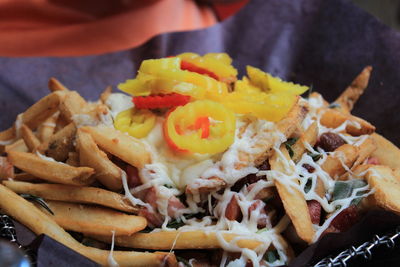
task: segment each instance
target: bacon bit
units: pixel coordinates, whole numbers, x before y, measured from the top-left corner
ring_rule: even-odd
[[[155,186],[150,188],[142,191],[135,195],[135,196],[140,198],[141,199],[145,202],[149,204],[153,207],[154,211],[150,212],[147,208],[144,208],[140,210],[138,215],[146,218],[150,227],[160,227],[162,224],[164,220],[162,215],[156,212],[157,208],[157,198]]]
[[[208,70],[204,68],[196,66],[195,64],[182,60],[181,63],[181,68],[182,70],[186,70],[191,72],[195,72],[199,74],[206,75],[216,80],[219,80],[218,76],[215,73]]]
[[[0,157],[0,179],[4,179],[13,178],[15,177],[14,169],[13,165],[9,162],[7,157]]]
[[[331,152],[335,150],[346,143],[338,134],[331,132],[328,132],[324,133],[320,136],[316,145],[318,147],[320,147],[327,152]]]
[[[175,107],[184,105],[190,102],[190,96],[188,96],[176,93],[173,93],[169,94],[165,94],[145,96],[141,96],[133,97],[132,100],[135,106],[135,108],[142,109],[158,109]]]
[[[378,158],[376,157],[371,157],[367,159],[367,164],[378,165],[380,164],[380,162]]]
[[[148,226],[153,227],[160,227],[163,223],[163,218],[161,214],[156,213],[148,211],[147,207],[139,211],[138,215],[146,218],[148,223]]]
[[[168,202],[168,206],[167,210],[168,212],[168,216],[175,218],[179,216],[182,213],[178,212],[183,209],[185,209],[185,206],[177,197],[173,196],[169,198]]]
[[[321,214],[321,205],[318,201],[314,200],[309,200],[311,201],[307,201],[307,204],[312,223],[315,224],[319,225],[320,224]]]
[[[139,173],[137,168],[133,166],[129,165],[126,166],[127,180],[129,188],[134,188],[142,184],[141,180],[140,179]]]
[[[312,166],[306,163],[301,166],[306,169],[309,173],[313,173],[315,170],[316,169]]]
[[[330,225],[324,232],[321,236],[326,234],[329,233],[337,233],[344,232],[351,228],[359,219],[359,215],[358,212],[357,207],[358,206],[352,205],[340,212],[332,221]]]
[[[248,210],[249,216],[250,218],[252,210],[253,211],[259,209],[259,214],[257,222],[258,228],[263,228],[267,226],[268,224],[268,218],[266,212],[264,208],[265,207],[265,203],[264,202],[260,200],[255,200],[250,206]]]
[[[231,199],[226,208],[225,213],[225,217],[229,220],[234,220],[238,221],[242,219],[242,213],[240,209],[240,207],[238,203],[235,195],[233,195]]]

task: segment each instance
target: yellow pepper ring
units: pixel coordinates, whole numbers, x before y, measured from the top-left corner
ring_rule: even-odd
[[[121,132],[126,132],[130,135],[136,138],[142,138],[148,135],[148,134],[153,128],[155,124],[156,120],[156,116],[148,110],[137,110],[133,108],[121,112],[117,115],[114,121],[114,127],[118,130],[123,131]]]
[[[171,147],[194,153],[207,154],[216,154],[224,151],[234,142],[236,122],[235,116],[233,112],[225,107],[221,104],[210,100],[198,100],[177,108],[168,115],[164,125],[164,135]],[[192,126],[199,117],[206,117],[211,118],[210,131],[208,138],[202,138],[202,129],[193,130]]]

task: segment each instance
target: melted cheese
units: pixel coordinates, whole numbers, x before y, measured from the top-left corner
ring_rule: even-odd
[[[108,98],[105,103],[109,108],[111,112],[111,116],[114,118],[122,111],[126,110],[133,107],[132,97],[121,93],[112,93]]]
[[[50,157],[48,157],[42,154],[38,151],[36,151],[36,155],[42,159],[48,161],[62,164],[66,164],[65,163],[57,161],[54,159]]]
[[[114,230],[110,232],[112,232],[112,240],[111,245],[110,252],[108,256],[107,261],[109,267],[119,267],[119,265],[115,260],[113,256],[114,245],[115,241],[115,232]]]
[[[272,266],[284,265],[287,261],[286,246],[280,235],[290,224],[289,216],[284,216],[275,227],[271,226],[269,215],[261,211],[261,205],[254,209],[257,195],[264,188],[274,186],[274,181],[278,180],[290,190],[297,189],[304,195],[305,200],[317,200],[325,211],[333,215],[321,226],[314,225],[316,230],[315,241],[329,225],[332,220],[356,198],[365,196],[373,192],[367,187],[355,190],[349,198],[332,201],[330,199],[336,181],[322,170],[321,166],[329,154],[320,148],[316,150],[308,143],[304,143],[307,150],[312,153],[320,153],[322,157],[316,163],[306,152],[297,164],[290,160],[286,160],[278,148],[287,138],[278,131],[274,123],[257,119],[250,116],[237,116],[237,126],[234,142],[224,153],[214,155],[182,154],[171,150],[164,140],[162,126],[164,122],[164,118],[158,117],[155,126],[146,138],[141,139],[151,154],[151,163],[146,165],[139,172],[142,181],[142,185],[129,190],[126,179],[126,174],[121,175],[126,197],[135,205],[145,206],[152,210],[151,206],[131,195],[150,188],[154,188],[157,196],[156,204],[158,213],[164,216],[164,221],[162,227],[152,231],[166,231],[173,230],[166,226],[172,218],[168,214],[169,198],[183,194],[187,186],[198,187],[207,186],[213,183],[212,177],[217,177],[224,180],[228,186],[221,191],[213,190],[205,197],[208,201],[208,206],[204,208],[198,205],[205,198],[198,193],[188,194],[186,200],[188,207],[177,213],[176,217],[180,218],[185,225],[177,229],[181,231],[202,230],[207,233],[215,233],[222,248],[226,251],[241,253],[241,258],[227,263],[227,253],[223,255],[221,266],[243,266],[248,260],[255,266],[263,265]],[[348,143],[360,146],[368,136],[353,137],[343,134],[347,125],[360,126],[353,122],[347,121],[335,129],[327,128],[320,124],[321,108],[326,106],[321,96],[306,100],[311,110],[300,126],[305,130],[316,120],[318,124],[319,135],[325,132],[336,132]],[[265,148],[272,146],[279,155],[279,159],[289,171],[283,173],[271,170],[265,171],[260,171],[253,165],[255,155],[259,155]],[[132,107],[131,97],[121,94],[112,94],[107,101],[113,119],[119,112]],[[235,182],[249,174],[266,175],[266,180],[260,180],[254,184],[250,190],[245,186],[238,192],[233,192],[230,188]],[[229,220],[225,217],[225,212],[233,196],[235,196],[242,215],[241,221]],[[253,250],[245,249],[238,247],[238,240],[249,239],[261,241],[261,245]],[[279,257],[275,262],[271,263],[266,262],[263,257],[267,250],[272,245],[276,248]],[[315,193],[315,189],[318,179],[322,181],[327,191],[327,195],[322,197]],[[182,214],[205,212],[206,208],[212,216],[205,216],[200,219],[195,218],[187,219]],[[268,222],[265,229],[258,229],[258,221],[262,216]],[[225,233],[233,233],[238,235],[229,242],[223,238]],[[308,164],[316,170],[310,174],[302,165]],[[306,184],[311,178],[311,189],[305,193]],[[212,198],[217,200],[216,207],[212,206]],[[358,192],[363,192],[369,190],[361,196],[356,196]],[[110,124],[108,117],[102,124]],[[253,209],[250,213],[249,207]]]

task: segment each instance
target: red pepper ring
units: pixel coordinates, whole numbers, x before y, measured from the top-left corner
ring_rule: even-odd
[[[176,93],[172,93],[170,94],[165,94],[145,96],[137,96],[132,98],[132,101],[137,109],[149,109],[168,108],[185,105],[186,104],[190,102],[190,96],[183,95]]]
[[[197,130],[201,129],[201,138],[204,139],[209,137],[210,131],[210,122],[208,117],[200,117],[198,118],[197,118],[194,125],[190,125],[190,126],[186,128],[189,130]],[[176,125],[175,126],[176,132],[180,135],[184,135],[184,130],[182,129],[181,128],[179,124],[178,124]]]
[[[197,118],[194,125],[193,130],[196,130],[201,129],[201,138],[204,139],[209,137],[210,129],[210,121],[208,117],[201,117]],[[193,127],[189,127],[190,130]]]
[[[218,81],[219,79],[217,75],[213,72],[201,67],[197,66],[194,64],[187,61],[181,60],[181,64],[180,66],[182,70],[186,70],[192,72],[198,73],[199,74],[206,75]]]

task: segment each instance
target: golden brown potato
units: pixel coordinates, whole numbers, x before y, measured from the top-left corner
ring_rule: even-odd
[[[382,136],[376,133],[375,133],[371,135],[376,144],[377,149],[371,154],[372,157],[376,157],[378,160],[380,164],[389,166],[393,169],[400,169],[400,151],[398,147]]]
[[[75,138],[76,132],[76,127],[72,122],[55,134],[49,138],[48,142],[45,143],[40,146],[39,150],[44,152],[45,155],[53,158],[57,161],[65,161],[68,157],[70,152],[75,150],[73,142]]]
[[[21,134],[24,141],[30,152],[34,152],[39,147],[40,143],[39,139],[35,136],[31,129],[29,128],[24,124],[21,127]]]
[[[278,193],[282,201],[286,213],[291,219],[297,233],[300,238],[308,243],[312,242],[315,234],[315,230],[314,230],[306,201],[303,195],[297,188],[293,187],[287,188],[289,187],[279,180],[278,176],[274,180]],[[280,152],[276,151],[270,160],[271,170],[286,174],[294,173],[294,170],[287,166],[283,162],[291,159],[285,147],[281,145]],[[293,183],[298,183],[298,180],[292,180]],[[282,156],[285,159],[281,159]]]
[[[94,180],[93,176],[94,172],[93,168],[83,167],[74,167],[61,163],[49,160],[44,159],[36,155],[29,153],[13,151],[8,152],[8,158],[13,165],[26,172],[44,180],[57,183],[75,185],[86,185],[91,184]]]
[[[81,130],[78,130],[76,142],[77,142],[77,148],[79,152],[80,164],[81,166],[85,166],[93,168],[96,171],[95,178],[103,184],[108,188],[115,191],[122,189],[121,169],[108,159],[107,155],[98,148],[91,135]]]
[[[0,209],[4,212],[26,226],[38,235],[45,234],[75,251],[102,265],[108,265],[109,250],[102,250],[95,248],[85,246],[78,242],[63,229],[50,217],[42,212],[32,204],[27,201],[2,185],[0,186]],[[160,253],[137,252],[125,251],[113,251],[113,257],[120,266],[159,266],[163,263],[168,260],[168,257],[174,257],[174,254]],[[171,262],[175,262],[174,259],[169,259]]]
[[[84,132],[89,133],[93,138],[97,145],[104,150],[116,156],[122,160],[138,168],[143,168],[145,164],[150,163],[150,154],[147,150],[144,144],[139,140],[114,129],[103,125],[100,125],[95,127],[89,126],[79,128]]]
[[[66,230],[69,230],[90,235],[101,235],[112,236],[112,231],[115,231],[116,236],[130,235],[144,229],[147,225],[147,222],[145,218],[139,216],[126,214],[106,208],[87,205],[56,201],[51,201],[47,200],[46,203],[54,215],[52,215],[38,205],[37,207],[41,208],[43,212],[48,214],[56,223]]]
[[[372,70],[372,66],[366,66],[362,71],[352,82],[342,93],[335,101],[339,106],[338,109],[339,110],[346,113],[350,113],[358,99],[364,92],[368,85],[369,80]]]
[[[58,184],[47,184],[43,183],[39,184],[35,184],[31,183],[14,181],[3,181],[3,184],[20,195],[21,193],[34,195],[46,199],[53,200],[76,203],[91,204],[95,204],[130,213],[138,213],[138,208],[132,206],[130,202],[125,199],[123,195],[114,192],[99,188]]]

